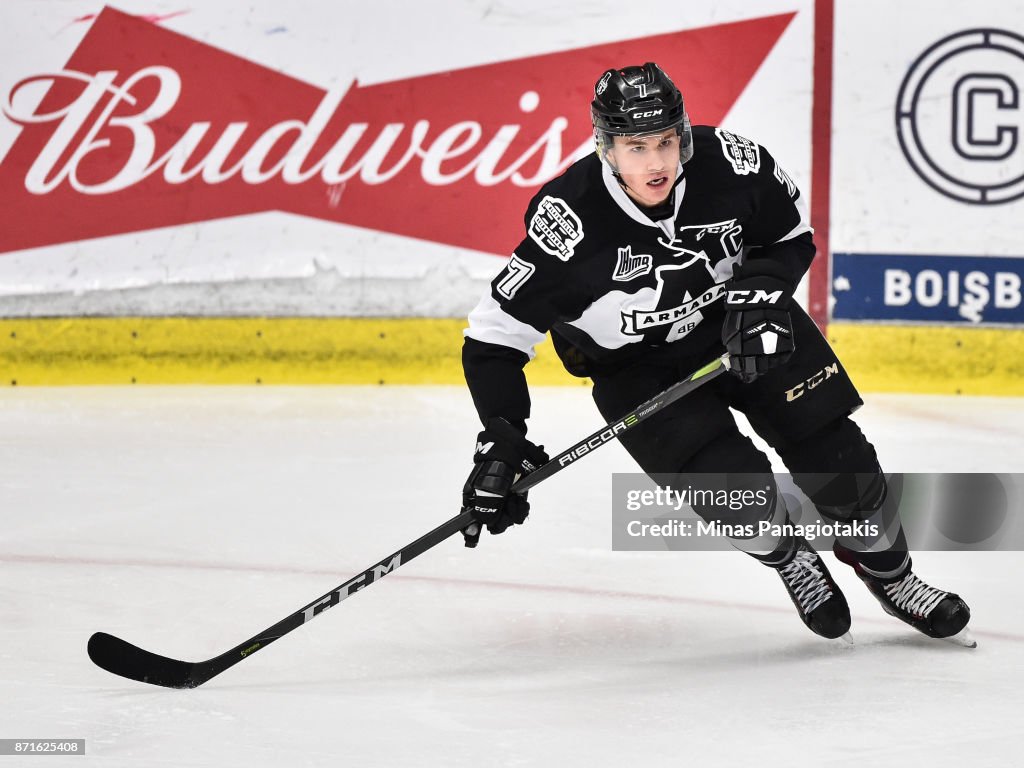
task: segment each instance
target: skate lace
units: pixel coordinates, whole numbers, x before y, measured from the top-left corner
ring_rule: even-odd
[[[885,591],[892,602],[900,609],[922,617],[928,616],[938,603],[948,594],[923,582],[911,572],[900,581],[885,585]]]
[[[815,553],[804,550],[799,550],[791,562],[780,569],[780,573],[798,601],[804,614],[809,614],[823,603],[828,600],[831,595],[831,589],[827,581],[816,565],[818,559]]]

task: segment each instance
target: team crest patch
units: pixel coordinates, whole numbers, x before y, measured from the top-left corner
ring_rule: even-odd
[[[760,152],[757,144],[743,137],[720,128],[716,128],[715,132],[721,143],[724,155],[731,164],[735,173],[740,176],[758,172],[760,168]]]
[[[621,333],[628,336],[647,336],[651,339],[671,343],[687,335],[703,321],[703,310],[721,299],[725,292],[725,282],[717,282],[715,271],[704,253],[698,253],[685,263],[660,266],[655,272],[658,282],[656,298],[653,306],[643,307],[631,307],[621,312]]]
[[[562,199],[549,196],[545,196],[540,202],[537,209],[530,222],[529,235],[541,249],[563,261],[568,261],[574,254],[575,246],[583,239],[584,234],[581,220]]]
[[[618,249],[618,257],[616,267],[612,277],[614,281],[624,282],[649,273],[652,268],[653,256],[646,254],[638,254],[634,256],[631,252],[631,245]]]

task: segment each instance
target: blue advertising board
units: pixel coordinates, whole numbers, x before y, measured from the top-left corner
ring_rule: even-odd
[[[835,320],[930,322],[947,324],[992,325],[1024,325],[1024,306],[1022,302],[1022,283],[1024,279],[1024,259],[1015,257],[998,257],[898,254],[833,253],[832,290],[835,300],[832,316]]]

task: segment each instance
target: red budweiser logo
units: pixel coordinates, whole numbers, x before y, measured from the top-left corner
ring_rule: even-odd
[[[23,128],[0,166],[0,191],[6,222],[0,233],[0,252],[272,210],[284,211],[499,254],[508,254],[523,236],[521,212],[537,188],[591,148],[588,104],[594,79],[605,67],[655,60],[679,81],[696,122],[719,123],[794,16],[787,14],[561,52],[369,86],[352,85],[326,91],[108,7],[97,18],[63,70],[29,76],[10,87],[2,113]],[[30,93],[44,87],[43,99],[30,103]]]

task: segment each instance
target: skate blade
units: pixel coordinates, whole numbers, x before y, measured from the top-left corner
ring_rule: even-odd
[[[854,646],[855,644],[854,640],[852,636],[849,631],[843,635],[838,638],[838,640],[842,641],[844,645]]]
[[[968,628],[966,627],[958,633],[952,636],[942,639],[947,642],[969,648],[977,648],[977,642]]]

